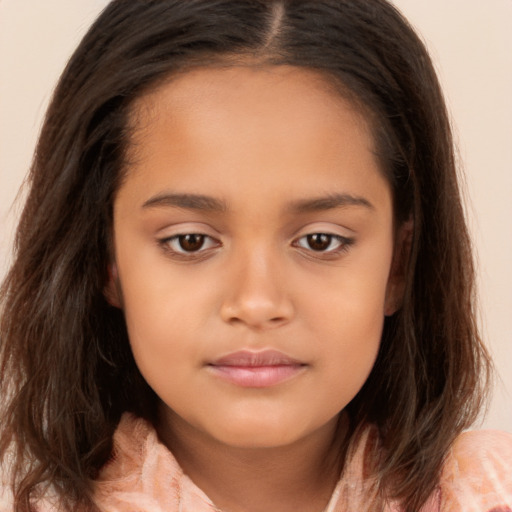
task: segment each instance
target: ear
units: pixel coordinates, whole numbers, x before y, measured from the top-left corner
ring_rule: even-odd
[[[402,305],[406,282],[406,276],[412,241],[414,226],[412,219],[401,224],[397,230],[392,262],[386,292],[384,311],[385,316],[391,316],[400,309]]]
[[[109,304],[120,309],[122,308],[122,298],[120,285],[118,275],[117,266],[114,262],[108,265],[108,280],[104,288],[103,293],[106,299]]]

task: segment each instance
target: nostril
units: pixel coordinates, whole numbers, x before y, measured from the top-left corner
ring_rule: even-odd
[[[232,325],[243,324],[254,329],[274,328],[288,322],[294,315],[294,306],[283,282],[274,278],[274,276],[255,272],[249,273],[246,267],[245,279],[238,279],[227,290],[220,307],[220,315],[223,321]]]
[[[232,325],[245,325],[251,328],[258,329],[273,328],[284,324],[288,322],[293,314],[290,313],[275,311],[281,309],[277,304],[272,307],[254,307],[250,307],[246,304],[238,303],[238,305],[224,305],[221,311],[221,316],[224,321]]]
[[[234,316],[230,318],[225,320],[232,325],[246,325],[253,328],[258,329],[262,329],[272,327],[277,327],[287,322],[286,318],[282,316],[265,319],[260,319]]]

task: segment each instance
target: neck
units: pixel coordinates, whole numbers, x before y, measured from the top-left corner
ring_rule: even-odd
[[[218,508],[224,512],[267,512],[268,510],[322,512],[327,505],[339,478],[343,461],[342,442],[347,425],[336,418],[305,438],[286,446],[258,448],[233,447],[217,441],[206,434],[196,429],[172,412],[167,411],[161,415],[158,430],[161,439],[171,451],[188,477],[208,495]]]

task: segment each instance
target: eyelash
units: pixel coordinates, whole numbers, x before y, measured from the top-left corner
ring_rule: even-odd
[[[201,233],[183,233],[160,240],[160,244],[167,250],[173,253],[181,255],[197,255],[197,253],[206,251],[211,248],[220,246],[222,244],[211,236]],[[202,242],[197,250],[187,250],[182,247],[182,243],[186,242],[186,238],[201,237]],[[214,242],[211,247],[204,248],[204,242],[207,241]],[[175,243],[179,246],[174,248],[170,245]]]
[[[294,241],[293,245],[311,252],[317,255],[323,255],[324,257],[335,256],[348,251],[349,247],[354,244],[354,239],[330,233],[316,232],[318,233],[311,233],[303,236]],[[328,248],[335,242],[338,243],[336,247],[329,250],[316,250],[310,246],[306,247],[300,245],[300,241],[305,239],[307,244],[311,243],[313,237],[322,237],[327,238]]]
[[[210,236],[202,233],[183,233],[159,240],[159,243],[165,251],[174,257],[187,259],[188,260],[196,258],[197,259],[205,257],[211,250],[222,246],[221,242]],[[342,253],[348,251],[349,247],[354,244],[354,239],[330,233],[317,232],[304,235],[293,241],[292,246],[305,250],[319,257],[335,257]],[[312,237],[324,237],[323,241],[328,242],[327,250],[317,250],[311,247],[304,247],[300,242],[305,239],[308,245],[313,241]],[[184,249],[182,244],[186,243],[187,239],[192,238],[191,242],[194,243],[196,237],[201,237],[200,246],[195,250],[188,250]],[[338,245],[334,248],[330,248],[334,241]],[[205,249],[204,244],[210,245]],[[175,247],[171,246],[176,243]]]

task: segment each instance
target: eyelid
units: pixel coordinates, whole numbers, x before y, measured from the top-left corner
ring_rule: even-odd
[[[217,231],[212,228],[207,224],[199,223],[190,223],[186,222],[168,226],[160,230],[156,235],[156,243],[166,256],[177,260],[188,261],[193,261],[208,257],[211,253],[211,251],[223,245],[220,240],[220,236]],[[188,235],[195,235],[204,237],[206,241],[204,246],[197,250],[189,251],[182,249],[178,246],[170,244],[178,243],[179,239]]]
[[[198,259],[208,257],[213,250],[224,245],[220,238],[220,234],[211,235],[213,229],[208,225],[192,223],[184,223],[174,226],[169,226],[163,230],[163,234],[157,237],[157,243],[165,253],[171,257],[187,260]],[[338,257],[341,253],[346,252],[355,242],[355,237],[347,236],[340,233],[341,229],[352,232],[350,229],[337,225],[331,225],[327,227],[325,223],[315,223],[298,230],[290,245],[316,258]],[[324,235],[330,238],[329,247],[335,241],[335,247],[324,250],[306,246],[308,242],[303,245],[301,242],[311,235]],[[189,235],[203,236],[205,241],[198,250],[187,250],[175,244],[179,242],[180,238]]]
[[[213,237],[209,235],[203,233],[193,232],[187,233],[181,233],[177,234],[161,239],[160,238],[160,243],[165,246],[166,249],[172,252],[177,254],[191,256],[198,255],[207,251],[212,248],[221,246],[221,243]],[[188,251],[179,247],[180,238],[184,237],[189,235],[192,235],[204,237],[207,242],[207,246],[202,245],[199,249],[192,251]],[[173,246],[172,248],[170,244],[175,242],[179,245]]]
[[[308,233],[296,238],[292,243],[292,245],[318,256],[326,255],[335,255],[347,250],[354,243],[354,239],[337,234],[321,231],[319,232],[314,232]],[[329,247],[334,240],[337,244],[335,248],[328,248],[325,250],[315,250],[314,248],[305,246],[300,244],[300,240],[307,240],[307,238],[314,235],[323,235],[329,237],[330,237]]]
[[[318,260],[340,259],[356,242],[356,232],[348,227],[337,223],[317,221],[304,225],[296,231],[291,243],[291,246],[297,250],[303,255]],[[317,250],[308,246],[307,237],[313,235],[325,235],[331,237],[330,247],[334,241],[339,241],[334,248],[329,248],[326,250]]]
[[[316,233],[309,233],[300,237],[296,239],[297,244],[302,240],[307,239],[311,236],[318,235],[329,237],[330,241],[329,246],[335,240],[340,246],[351,241],[346,237],[339,235],[326,232],[318,232]],[[331,249],[328,251],[317,251],[320,252],[331,252],[337,249]],[[310,249],[313,250],[315,249]]]
[[[295,238],[309,234],[322,233],[349,238],[357,234],[359,230],[352,225],[352,223],[349,225],[339,222],[339,220],[329,218],[327,219],[319,219],[315,221],[304,223],[297,223],[293,229],[292,236]]]

